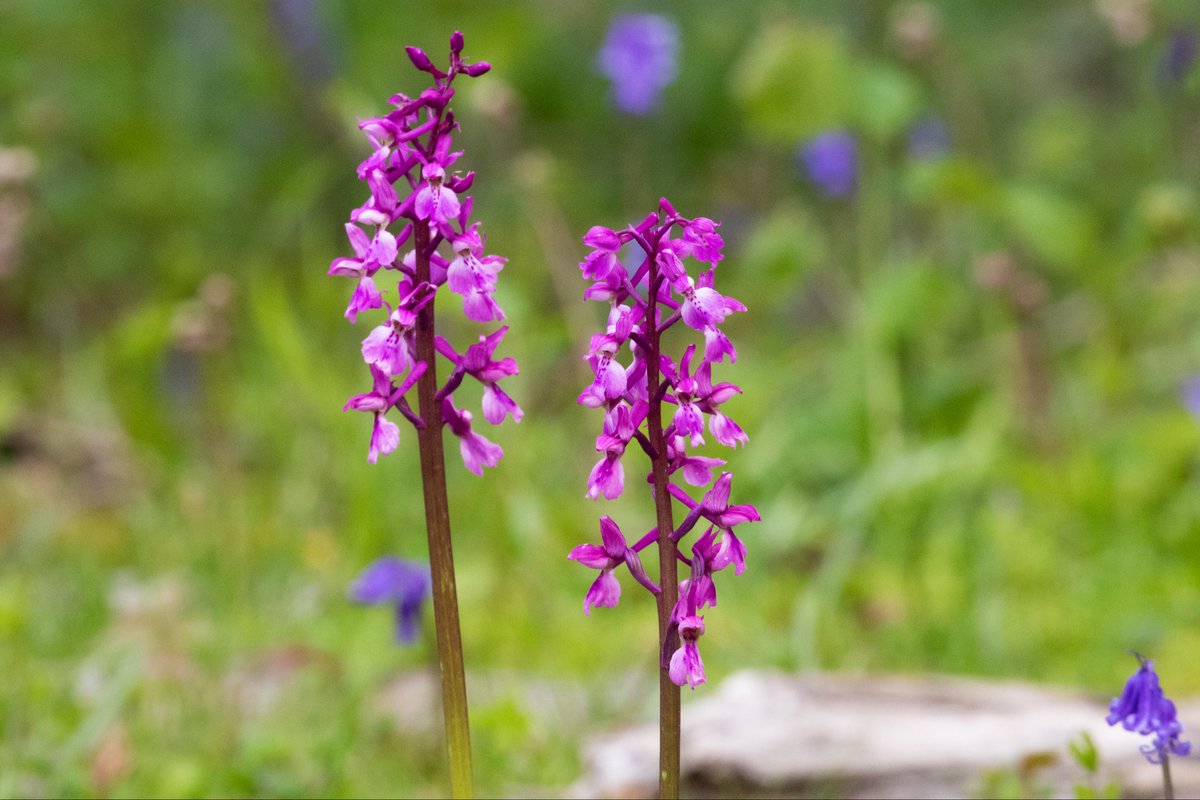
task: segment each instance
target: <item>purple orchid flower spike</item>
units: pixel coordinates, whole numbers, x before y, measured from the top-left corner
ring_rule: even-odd
[[[652,590],[657,600],[661,631],[660,666],[669,682],[662,682],[661,796],[677,796],[679,686],[697,687],[707,680],[697,643],[706,626],[697,610],[716,605],[715,575],[730,566],[738,576],[745,571],[747,547],[732,529],[761,518],[754,505],[730,503],[732,473],[715,474],[727,461],[702,453],[706,428],[718,443],[732,448],[748,441],[746,433],[721,407],[742,393],[737,385],[712,380],[715,365],[738,356],[724,329],[727,317],[747,307],[716,289],[716,267],[723,259],[723,241],[716,222],[706,217],[685,218],[663,197],[657,211],[621,231],[596,225],[582,239],[588,251],[579,265],[583,279],[591,282],[584,299],[607,303],[606,326],[592,337],[585,359],[590,367],[590,382],[578,395],[577,404],[603,411],[602,429],[594,446],[599,456],[588,476],[586,498],[612,500],[624,494],[629,446],[635,442],[651,461],[648,477],[657,525],[630,548],[609,516],[601,519],[604,546],[584,545],[572,551],[571,558],[601,572],[585,596],[584,610],[617,604],[621,590],[611,571],[621,563],[628,563],[637,578],[641,573],[640,559],[635,570],[630,556],[657,542],[660,590]],[[678,358],[664,351],[664,334],[679,322],[702,336],[702,342],[688,343]],[[686,537],[704,520],[708,530],[692,543],[691,578],[678,582],[676,561],[689,562],[679,551]],[[689,487],[711,487],[698,500],[670,478],[678,472]],[[640,257],[622,259],[621,247],[639,248]],[[682,518],[676,525],[675,504],[682,505]]]
[[[443,427],[455,435],[465,467],[476,475],[500,462],[504,450],[472,429],[472,414],[455,406],[453,395],[468,378],[483,385],[483,416],[492,424],[523,418],[521,406],[498,384],[519,371],[513,358],[497,358],[494,353],[507,328],[483,335],[461,355],[450,342],[437,335],[435,295],[445,286],[462,298],[462,316],[473,322],[490,323],[505,318],[496,296],[505,258],[487,251],[470,192],[477,176],[454,168],[463,152],[454,149],[453,137],[460,127],[451,108],[457,79],[481,77],[491,69],[489,63],[464,61],[464,37],[456,31],[450,38],[449,65],[439,66],[421,48],[409,47],[405,52],[427,86],[414,94],[398,92],[389,97],[390,111],[359,120],[358,127],[372,150],[357,166],[357,178],[365,184],[367,199],[351,213],[346,232],[354,255],[333,259],[328,274],[356,281],[345,315],[353,324],[363,316],[372,317],[371,328],[361,343],[361,355],[372,376],[372,391],[350,397],[344,409],[371,413],[373,420],[368,459],[372,463],[398,448],[400,428],[388,415],[395,411],[417,429],[435,610],[451,796],[471,796],[471,770],[465,680],[454,577],[445,468]],[[387,577],[400,582],[406,574],[392,562],[381,562],[378,572],[365,575],[356,591],[367,603],[372,597],[407,598],[402,590],[372,590]],[[376,277],[383,268],[400,272],[394,295],[382,291]],[[412,630],[411,602],[397,602],[399,630],[403,636]],[[453,363],[453,371],[443,384],[437,379],[438,353]],[[412,405],[405,395],[414,388],[418,400]]]
[[[349,597],[356,602],[369,605],[382,604],[392,604],[395,612],[395,637],[400,644],[412,643],[417,636],[420,613],[425,600],[431,596],[431,579],[429,567],[425,564],[385,555],[368,565],[349,588]]]

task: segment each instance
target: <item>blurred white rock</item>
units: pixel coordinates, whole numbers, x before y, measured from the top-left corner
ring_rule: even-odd
[[[1050,687],[939,676],[894,677],[742,671],[686,700],[682,714],[682,784],[684,796],[899,798],[904,797],[945,798],[994,795],[1003,782],[1026,796],[1074,797],[1073,785],[1085,781],[1085,772],[1071,757],[1067,746],[1087,731],[1099,752],[1099,785],[1115,780],[1125,797],[1161,797],[1161,772],[1137,751],[1148,739],[1105,724],[1108,698]],[[646,725],[594,737],[584,745],[585,774],[568,791],[574,797],[654,797],[657,793],[657,726]],[[1200,762],[1175,758],[1172,767],[1177,797],[1200,797]],[[1200,702],[1179,703],[1179,716],[1185,727],[1184,739],[1200,730]]]

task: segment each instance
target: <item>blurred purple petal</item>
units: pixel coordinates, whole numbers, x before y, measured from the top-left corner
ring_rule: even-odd
[[[665,16],[654,14],[620,14],[613,19],[598,59],[601,72],[613,82],[613,96],[618,109],[628,114],[643,115],[655,111],[660,102],[662,90],[674,80],[677,71],[678,29],[674,22]]]

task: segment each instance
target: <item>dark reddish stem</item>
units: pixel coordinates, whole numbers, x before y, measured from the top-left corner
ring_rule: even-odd
[[[442,685],[443,707],[452,796],[466,799],[472,795],[471,759],[465,676],[453,558],[442,434],[443,423],[441,402],[437,397],[435,334],[435,303],[431,301],[420,310],[416,324],[416,358],[426,364],[426,370],[417,383],[420,416],[426,424],[417,431],[418,437],[431,570],[437,646]],[[428,226],[423,221],[415,221],[416,282],[429,281],[431,248]]]
[[[668,642],[667,637],[676,638],[669,624],[678,594],[676,544],[671,535],[673,528],[671,498],[668,489],[668,473],[667,450],[662,421],[662,393],[652,391],[647,419],[650,447],[652,451],[653,481],[658,537],[661,593],[657,597],[661,649],[655,652],[660,668],[660,798],[677,798],[679,793],[680,747],[680,689],[671,681],[667,665],[663,663],[661,654],[673,652],[678,644],[674,641]],[[654,249],[648,253],[649,284],[646,335],[647,387],[658,387],[660,380],[661,331],[656,323],[660,280],[655,257],[658,242],[656,237]]]

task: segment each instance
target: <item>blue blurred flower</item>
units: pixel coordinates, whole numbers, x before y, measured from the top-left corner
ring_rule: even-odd
[[[415,639],[418,629],[418,622],[423,602],[431,593],[431,575],[428,565],[385,555],[368,565],[349,588],[349,596],[354,601],[370,605],[388,603],[393,604],[396,618],[395,636],[399,643],[410,643]]]
[[[858,163],[857,140],[853,134],[844,130],[832,130],[820,134],[805,142],[798,151],[798,158],[809,179],[826,195],[832,197],[847,197],[855,192],[858,176]]]
[[[625,113],[637,115],[649,114],[658,107],[663,89],[673,81],[677,74],[678,30],[676,24],[667,17],[655,14],[620,14],[613,19],[598,58],[599,69],[613,82],[613,95],[616,106]]]
[[[1197,55],[1197,31],[1191,27],[1179,27],[1174,30],[1168,40],[1159,64],[1159,77],[1161,82],[1165,84],[1177,83],[1185,77],[1194,63]]]
[[[1185,380],[1180,388],[1180,398],[1182,403],[1189,412],[1195,417],[1200,418],[1200,375],[1192,376]]]
[[[949,152],[951,145],[949,130],[944,120],[939,117],[926,117],[914,123],[909,129],[907,139],[908,152],[911,157],[918,160],[928,160],[940,158]]]
[[[1127,730],[1143,735],[1153,735],[1152,743],[1139,749],[1151,763],[1161,763],[1170,754],[1186,757],[1190,752],[1190,743],[1179,740],[1183,727],[1176,717],[1175,703],[1166,698],[1153,667],[1153,662],[1135,654],[1139,661],[1139,669],[1128,680],[1120,697],[1113,700],[1106,721],[1110,726],[1119,724]]]

